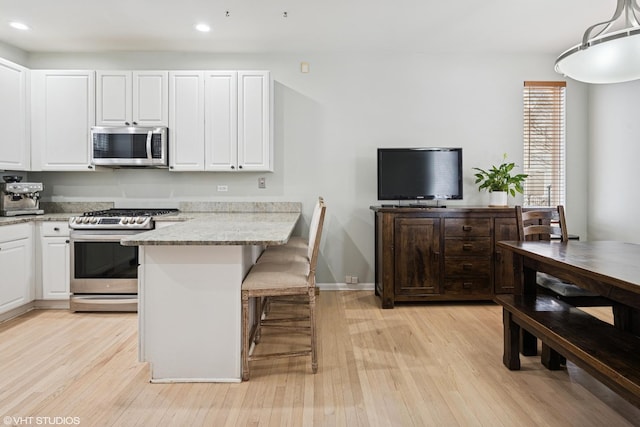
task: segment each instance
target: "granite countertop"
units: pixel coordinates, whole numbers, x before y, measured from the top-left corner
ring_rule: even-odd
[[[23,215],[8,217],[0,217],[0,226],[17,224],[21,223],[25,223],[37,221],[54,221],[67,222],[71,216],[73,216],[76,214],[66,213],[49,213],[51,214],[35,215]]]
[[[195,213],[187,213],[171,216],[158,217],[165,221],[188,221],[130,236],[121,240],[121,244],[125,246],[152,245],[272,245],[283,244],[287,242],[300,216],[300,212],[279,212],[241,213],[237,212]]]

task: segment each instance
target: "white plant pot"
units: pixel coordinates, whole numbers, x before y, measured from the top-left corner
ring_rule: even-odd
[[[503,191],[493,191],[489,193],[490,198],[489,202],[489,206],[494,207],[500,207],[507,206],[508,194],[507,192]]]

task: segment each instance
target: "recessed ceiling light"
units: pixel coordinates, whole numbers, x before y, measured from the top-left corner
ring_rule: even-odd
[[[29,30],[29,28],[26,24],[19,22],[13,21],[15,22],[10,22],[9,24],[12,28],[20,30]]]
[[[203,32],[208,32],[211,30],[209,25],[208,25],[204,23],[200,23],[195,25],[195,29],[198,31]]]

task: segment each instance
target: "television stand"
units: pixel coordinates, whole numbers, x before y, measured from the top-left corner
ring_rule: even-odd
[[[448,206],[444,205],[437,205],[439,204],[434,205],[418,204],[409,204],[408,207],[413,208],[445,208]]]

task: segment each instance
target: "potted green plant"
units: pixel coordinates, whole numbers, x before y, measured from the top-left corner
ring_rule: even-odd
[[[473,169],[478,171],[475,175],[476,179],[475,183],[479,185],[479,191],[484,190],[488,190],[490,194],[490,206],[507,206],[508,194],[515,197],[516,192],[523,193],[523,181],[527,178],[528,174],[516,174],[512,172],[516,165],[515,163],[506,161],[507,156],[506,152],[503,156],[503,163],[498,166],[493,166],[487,170],[475,167]]]

